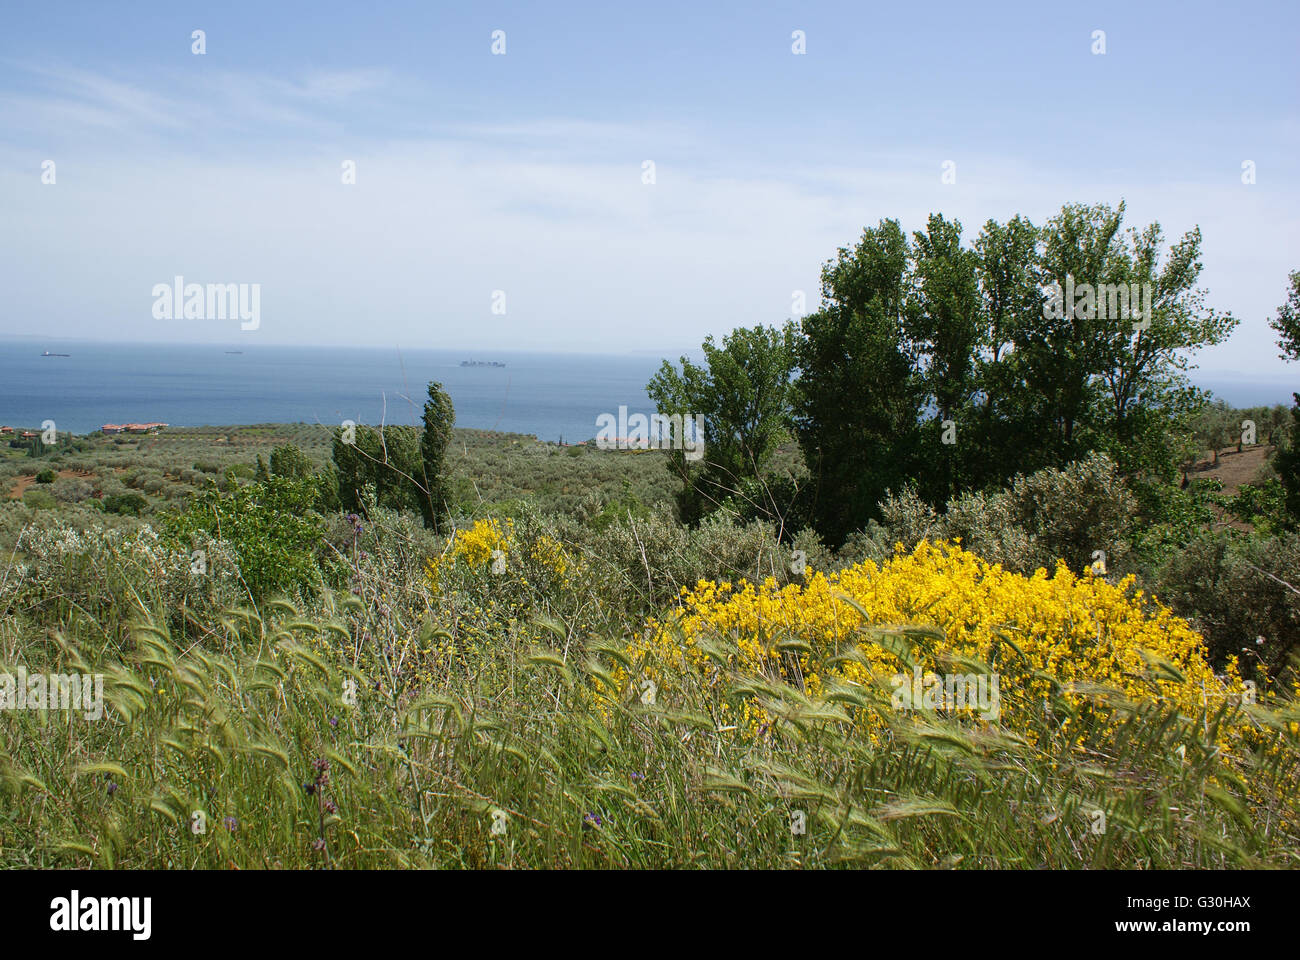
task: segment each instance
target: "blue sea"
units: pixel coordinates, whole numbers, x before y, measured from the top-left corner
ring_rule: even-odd
[[[420,420],[428,381],[442,381],[453,401],[457,426],[529,434],[548,441],[582,442],[597,435],[596,418],[627,404],[630,412],[654,412],[644,388],[662,362],[657,356],[416,350],[266,346],[135,344],[0,339],[0,424],[34,428],[51,419],[59,430],[82,434],[96,431],[105,423],[161,421],[174,426],[232,425],[280,422],[413,424]],[[461,360],[504,361],[505,367],[460,367]],[[42,357],[46,349],[69,357]]]
[[[448,350],[100,343],[65,340],[0,339],[0,424],[34,428],[50,418],[59,430],[88,434],[106,423],[161,421],[176,426],[231,425],[279,422],[401,424],[418,422],[429,380],[442,381],[454,402],[457,426],[536,435],[540,440],[580,442],[596,436],[596,418],[626,405],[630,413],[654,411],[644,387],[663,361],[659,356],[538,353],[495,351],[476,354]],[[1226,376],[1197,379],[1192,380],[1237,407],[1290,403],[1298,382]],[[505,362],[505,367],[460,367],[465,359]],[[69,357],[42,357],[46,349]]]

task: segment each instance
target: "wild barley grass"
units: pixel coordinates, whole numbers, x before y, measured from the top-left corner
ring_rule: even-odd
[[[872,587],[867,572],[839,577],[860,609],[839,600],[839,661],[812,685],[802,660],[815,637],[766,633],[774,657],[754,659],[755,632],[741,619],[623,621],[598,608],[612,592],[586,548],[524,518],[510,527],[506,570],[496,574],[469,540],[443,547],[434,584],[401,529],[381,530],[348,557],[353,582],[311,601],[235,605],[182,617],[141,566],[104,600],[107,610],[34,599],[29,578],[3,588],[2,668],[105,674],[106,717],[99,722],[60,712],[0,711],[0,862],[7,866],[267,868],[450,867],[478,868],[1169,867],[1296,866],[1297,711],[1283,691],[1262,691],[1259,704],[1169,695],[1196,672],[1172,654],[1126,660],[1123,676],[1062,677],[1024,694],[1004,685],[1007,722],[987,722],[960,712],[897,710],[888,689],[847,668],[872,661],[863,651],[973,671],[987,651],[946,650],[950,625],[925,617],[925,591],[916,593],[911,626],[884,629],[884,607],[956,563],[931,589],[955,624],[963,602],[983,603],[976,561],[939,550]],[[718,611],[748,590],[738,578],[727,598],[683,609]],[[677,650],[646,673],[647,640]],[[1100,584],[1084,580],[1073,588],[1118,603]],[[1049,580],[1019,590],[1067,590]],[[1223,731],[1235,731],[1226,759]]]

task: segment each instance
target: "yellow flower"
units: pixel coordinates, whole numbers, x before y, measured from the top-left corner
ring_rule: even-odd
[[[744,676],[786,682],[816,698],[829,683],[882,684],[908,670],[880,633],[861,628],[901,624],[934,627],[932,641],[910,640],[920,670],[942,673],[953,659],[985,663],[1000,681],[1000,723],[1013,729],[1029,729],[1036,711],[1062,687],[1075,704],[1084,700],[1070,693],[1070,684],[1103,684],[1120,690],[1132,701],[1162,700],[1189,714],[1224,701],[1242,688],[1234,662],[1221,681],[1210,667],[1203,638],[1161,604],[1134,591],[1131,577],[1115,585],[1091,576],[1078,577],[1061,562],[1051,578],[1042,569],[1030,578],[1008,572],[953,544],[923,542],[910,553],[901,551],[879,568],[870,560],[836,573],[810,573],[805,582],[779,587],[770,579],[762,584],[698,582],[667,618],[651,621],[648,636],[633,641],[627,652],[663,688],[671,687],[673,671],[684,666],[706,675],[716,670],[716,640],[733,641],[732,666]],[[749,733],[770,718],[755,708]],[[1080,739],[1087,734],[1076,724],[1061,729]],[[842,656],[846,649],[857,650],[852,660]]]

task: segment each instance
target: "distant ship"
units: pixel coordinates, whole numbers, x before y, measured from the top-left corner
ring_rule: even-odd
[[[501,368],[506,366],[505,362],[495,361],[464,360],[460,362],[460,367],[494,367]]]
[[[70,354],[57,353],[53,353],[47,350],[41,355],[44,357],[70,357]]]
[[[244,352],[240,350],[226,350],[225,353],[229,355],[239,355]]]

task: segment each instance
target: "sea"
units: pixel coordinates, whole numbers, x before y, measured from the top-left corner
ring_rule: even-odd
[[[0,340],[0,424],[37,428],[46,420],[54,420],[57,430],[81,434],[98,431],[103,424],[158,421],[174,426],[218,426],[284,422],[337,425],[346,420],[368,424],[414,424],[420,421],[429,381],[441,381],[452,399],[458,427],[528,434],[553,442],[581,442],[597,436],[596,418],[626,405],[630,414],[655,412],[645,388],[663,360],[659,356],[402,349],[100,343],[65,340],[45,342],[26,340]],[[498,362],[505,366],[461,366],[462,361]],[[44,350],[69,356],[42,356]]]
[[[175,426],[220,426],[286,422],[337,425],[341,422],[411,424],[419,422],[429,380],[442,382],[453,400],[458,427],[527,434],[552,442],[582,442],[597,435],[596,418],[626,405],[630,414],[655,412],[645,388],[665,358],[654,354],[605,354],[251,345],[241,346],[113,343],[0,338],[0,424],[33,429],[52,419],[58,430],[81,434],[97,431],[103,424],[158,421]],[[1195,376],[1192,381],[1237,407],[1291,403],[1300,382],[1240,376]],[[460,366],[468,359],[505,366]],[[69,356],[41,356],[45,350]]]

